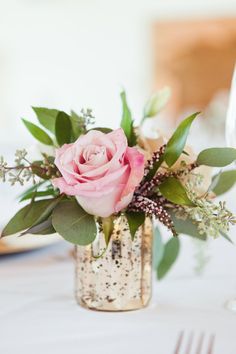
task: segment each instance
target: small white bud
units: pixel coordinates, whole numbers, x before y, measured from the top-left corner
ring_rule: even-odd
[[[144,108],[144,118],[153,117],[157,115],[165,106],[168,102],[171,95],[171,91],[169,87],[164,87],[164,88],[160,90],[151,96],[151,97],[147,102]]]

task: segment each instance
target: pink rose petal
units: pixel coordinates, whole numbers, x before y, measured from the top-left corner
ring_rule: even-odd
[[[55,163],[63,177],[53,179],[53,185],[61,190],[59,191],[68,195],[75,196],[81,206],[89,213],[97,216],[106,217],[125,208],[130,202],[136,187],[139,185],[144,173],[144,157],[136,148],[127,146],[127,140],[122,129],[119,129],[107,134],[94,130],[90,131],[86,135],[79,137],[75,143],[62,146],[61,148],[57,149]]]

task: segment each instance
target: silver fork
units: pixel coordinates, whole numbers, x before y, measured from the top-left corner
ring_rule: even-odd
[[[187,334],[187,343],[184,344],[184,340],[186,337],[184,331],[181,331],[177,339],[177,342],[175,347],[174,354],[191,354],[189,353],[196,354],[204,354],[202,350],[204,341],[207,345],[205,354],[213,354],[213,348],[215,339],[215,335],[213,334],[212,334],[207,338],[205,334],[203,333],[197,336],[195,346],[193,344],[194,338],[196,338],[196,337],[192,331],[188,336]],[[195,348],[195,351],[191,351]]]

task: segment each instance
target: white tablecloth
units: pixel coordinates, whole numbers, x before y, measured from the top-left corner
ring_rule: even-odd
[[[122,313],[106,313],[90,311],[80,308],[75,302],[73,295],[73,262],[68,252],[68,247],[63,242],[39,251],[0,259],[0,354],[7,354],[50,354],[57,353],[84,354],[101,353],[105,354],[132,353],[141,354],[146,353],[171,354],[180,331],[185,330],[187,334],[193,330],[197,336],[203,331],[207,334],[216,333],[215,354],[236,354],[236,315],[226,311],[223,307],[225,300],[236,294],[236,259],[229,270],[229,264],[221,262],[224,272],[220,275],[215,274],[209,265],[206,277],[199,278],[193,277],[187,272],[180,272],[178,264],[167,279],[161,282],[155,282],[153,299],[151,305],[144,310]],[[190,266],[181,257],[179,263],[185,263],[186,269]]]

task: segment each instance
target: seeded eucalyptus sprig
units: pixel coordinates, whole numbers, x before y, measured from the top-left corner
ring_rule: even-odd
[[[0,180],[1,178],[4,183],[6,180],[7,167],[7,163],[4,159],[2,155],[0,158]]]
[[[23,150],[17,150],[15,154],[15,166],[8,166],[7,162],[5,161],[3,157],[0,157],[0,178],[4,182],[8,181],[12,185],[18,183],[23,186],[25,182],[32,180],[33,184],[36,184],[37,177],[47,180],[60,176],[60,174],[53,162],[54,158],[50,157],[43,153],[43,160],[39,161],[30,162],[27,157],[27,152],[24,148]]]
[[[15,154],[15,166],[11,167],[7,163],[2,156],[0,159],[0,177],[3,182],[9,181],[11,185],[16,185],[14,184],[18,183],[23,186],[24,182],[28,182],[31,178],[34,185],[35,183],[35,175],[33,171],[32,170],[32,166],[28,159],[26,158],[27,154],[26,150],[22,149],[24,150],[17,150]]]
[[[181,206],[175,207],[175,213],[176,217],[184,222],[189,218],[195,224],[198,230],[200,235],[207,235],[216,238],[220,236],[225,236],[229,232],[230,226],[236,224],[236,218],[234,214],[226,208],[226,203],[221,201],[217,204],[205,198],[199,198],[194,192],[189,190],[189,196],[190,194],[193,201],[194,199],[195,207]]]

